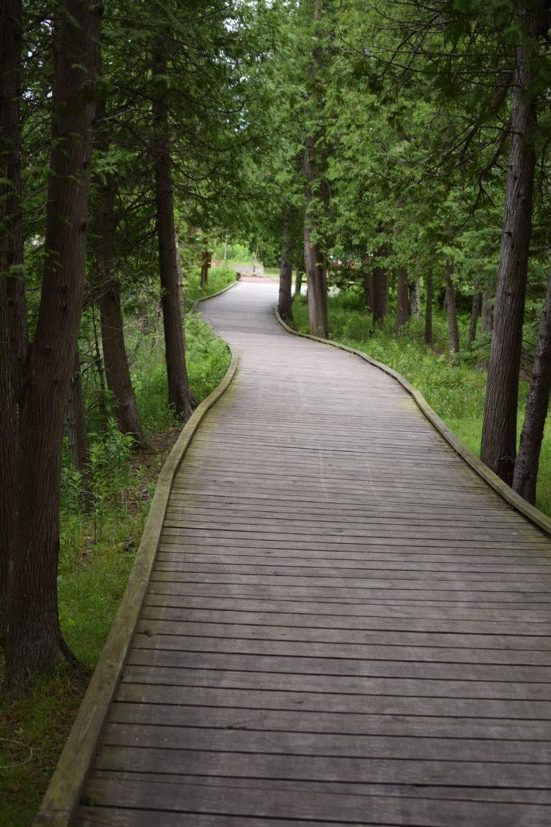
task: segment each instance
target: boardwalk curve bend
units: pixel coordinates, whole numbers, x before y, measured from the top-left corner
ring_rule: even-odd
[[[439,435],[397,381],[351,354],[285,334],[271,315],[276,293],[272,285],[243,283],[204,307],[204,314],[241,357],[239,376],[201,425],[172,484],[158,550],[141,613],[76,819],[78,825],[131,825],[137,827],[281,827],[323,825],[406,825],[410,827],[548,827],[551,823],[551,543],[546,535],[497,495]]]

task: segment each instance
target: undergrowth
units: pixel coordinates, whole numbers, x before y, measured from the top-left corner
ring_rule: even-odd
[[[449,354],[445,313],[435,310],[433,326],[433,346],[426,346],[423,339],[424,325],[423,320],[413,320],[396,333],[392,318],[375,327],[359,293],[351,291],[329,298],[330,338],[336,341],[365,352],[371,357],[395,369],[421,392],[429,404],[466,446],[479,457],[486,381],[485,366],[489,350],[489,341],[480,336],[473,348],[456,354]],[[536,506],[547,514],[551,514],[551,434],[548,426],[541,454]],[[308,333],[308,311],[306,302],[303,298],[294,302],[293,312],[297,328]],[[519,412],[519,435],[522,425],[528,383],[521,382]],[[459,318],[462,345],[467,339],[468,317]]]

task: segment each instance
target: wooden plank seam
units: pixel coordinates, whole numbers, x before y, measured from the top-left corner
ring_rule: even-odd
[[[239,360],[237,355],[229,349],[232,355],[231,365],[219,385],[196,409],[186,424],[161,470],[141,540],[125,591],[108,637],[93,674],[76,718],[33,824],[66,827],[72,823],[79,803],[89,770],[93,761],[109,707],[115,693],[140,613],[159,543],[173,479],[199,426],[207,412],[227,390],[236,374]]]

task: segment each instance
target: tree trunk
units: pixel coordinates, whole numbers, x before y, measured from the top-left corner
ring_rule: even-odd
[[[420,316],[421,299],[420,296],[420,283],[417,277],[413,282],[411,286],[410,295],[410,311],[411,317],[418,319]]]
[[[448,326],[449,350],[454,353],[460,352],[460,342],[457,318],[455,288],[451,276],[451,267],[447,267],[445,275],[446,295],[445,301],[446,305]]]
[[[373,271],[373,320],[374,324],[384,320],[388,313],[388,303],[389,283],[388,274],[383,266],[377,265]],[[387,255],[384,251],[381,255]]]
[[[365,304],[368,311],[373,312],[373,272],[365,270],[362,274],[362,285],[364,294]]]
[[[433,345],[433,339],[433,278],[432,271],[426,275],[425,288],[426,292],[425,299],[425,315],[424,340],[427,345]]]
[[[85,244],[92,123],[95,107],[95,82],[99,58],[100,8],[86,0],[64,0],[54,22],[55,70],[53,85],[53,128],[42,288],[34,342],[29,356],[21,402],[20,442],[18,462],[18,493],[17,538],[9,586],[5,681],[10,690],[24,686],[38,673],[50,671],[57,663],[70,657],[59,626],[57,598],[57,576],[59,541],[59,507],[62,443],[67,395],[75,357],[84,286]]]
[[[16,478],[18,431],[18,401],[21,377],[27,349],[27,333],[24,282],[17,270],[23,263],[23,242],[21,222],[20,118],[19,109],[22,38],[22,0],[6,0],[0,7],[0,640],[5,637],[7,618],[7,593],[10,563],[16,530]]]
[[[481,321],[482,332],[486,334],[491,334],[493,327],[493,310],[491,300],[491,292],[489,288],[485,288],[482,294]]]
[[[551,275],[548,279],[546,300],[544,305],[526,409],[518,456],[515,465],[513,483],[514,490],[533,505],[536,498],[536,486],[541,446],[548,409],[551,386]]]
[[[407,274],[404,270],[400,269],[397,279],[397,297],[396,320],[396,330],[398,330],[409,321],[410,317],[409,287]]]
[[[116,256],[115,243],[116,217],[114,211],[115,181],[110,175],[98,194],[97,221],[97,253],[99,280],[99,306],[103,354],[107,384],[116,401],[114,412],[118,427],[121,432],[132,436],[137,444],[143,444],[144,438],[130,374],[124,336],[124,323],[122,311],[120,282],[115,270],[115,260]]]
[[[312,335],[328,338],[327,293],[325,275],[322,258],[317,243],[312,240],[311,218],[306,214],[304,224],[304,256],[308,287],[309,328]],[[316,176],[314,151],[315,139],[311,136],[305,141],[305,171],[307,183],[306,190],[306,202],[307,207],[313,202],[313,183]]]
[[[279,290],[278,311],[282,319],[289,322],[293,322],[292,303],[292,252],[288,222],[286,219],[283,224],[280,267]]]
[[[99,385],[98,404],[99,417],[104,429],[107,428],[109,417],[109,412],[107,407],[108,391],[100,340],[96,316],[96,308],[93,304],[91,308],[92,326],[94,339],[93,346],[93,362]]]
[[[478,322],[480,315],[480,313],[482,294],[476,290],[472,298],[472,303],[468,337],[468,342],[467,346],[470,350],[473,344],[476,339]]]
[[[506,484],[512,484],[516,449],[516,429],[518,402],[518,388],[522,340],[522,334],[532,213],[532,202],[536,157],[534,142],[537,121],[530,62],[535,58],[527,49],[534,50],[539,28],[539,12],[531,6],[521,6],[519,14],[524,36],[517,46],[511,117],[511,135],[503,225],[495,307],[493,336],[489,362],[482,435],[481,458]]]
[[[181,286],[178,277],[178,265],[176,253],[172,174],[166,90],[155,94],[152,101],[154,130],[154,149],[156,220],[159,250],[161,297],[165,339],[165,351],[170,405],[179,419],[186,419],[192,414],[194,401],[191,392],[186,368]],[[157,84],[164,87],[167,70],[166,44],[160,38],[154,50],[153,59],[153,73]]]
[[[92,496],[90,468],[90,456],[88,436],[86,425],[86,412],[82,382],[80,356],[77,345],[73,373],[70,381],[67,405],[67,431],[69,452],[73,468],[80,473],[81,481],[81,501],[84,508],[89,508]]]
[[[208,248],[208,240],[205,236],[204,241],[204,248],[202,252],[201,262],[200,279],[200,285],[201,289],[207,286],[208,282],[209,269],[211,265],[212,259],[212,255]]]

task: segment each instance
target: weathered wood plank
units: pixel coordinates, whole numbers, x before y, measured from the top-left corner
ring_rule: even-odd
[[[124,681],[136,683],[161,683],[165,685],[205,687],[220,686],[238,689],[294,690],[306,693],[331,692],[362,697],[397,695],[409,698],[421,697],[470,699],[521,700],[526,703],[551,702],[551,683],[521,683],[514,681],[484,681],[409,677],[408,664],[403,664],[404,676],[376,677],[323,672],[314,670],[297,673],[292,671],[298,664],[285,664],[275,657],[260,664],[266,671],[256,671],[254,662],[247,663],[243,657],[234,658],[230,655],[202,655],[194,653],[186,658],[187,666],[164,666],[170,652],[157,651],[147,654],[142,650],[133,650],[123,677]],[[306,670],[311,663],[301,667]],[[339,669],[335,663],[334,673]]]
[[[237,812],[246,817],[253,815],[277,819],[300,819],[313,823],[366,824],[366,814],[370,824],[389,825],[400,823],[415,825],[422,824],[431,827],[446,824],[452,827],[477,823],[469,819],[484,818],[483,824],[489,827],[513,827],[522,812],[527,826],[544,825],[543,817],[551,814],[550,806],[493,802],[471,802],[458,799],[452,802],[439,799],[420,799],[403,796],[369,796],[352,789],[347,795],[318,792],[314,795],[302,791],[286,790],[284,796],[275,784],[271,787],[256,785],[234,787],[230,796],[228,790],[212,785],[205,786],[192,781],[185,784],[126,780],[123,784],[115,777],[98,779],[91,785],[90,794],[118,806],[155,808],[186,813],[194,818],[196,813],[230,815]]]
[[[266,730],[292,732],[362,734],[367,736],[444,738],[457,739],[487,739],[504,742],[501,749],[506,751],[509,741],[549,741],[549,723],[541,720],[504,720],[497,718],[399,715],[378,715],[369,713],[341,712],[311,712],[307,710],[287,709],[282,710],[215,706],[213,702],[205,706],[156,703],[153,695],[153,702],[134,700],[118,701],[112,704],[109,717],[110,722],[129,724],[151,724],[169,727],[204,727],[210,729],[243,730]],[[128,686],[123,693],[131,698],[141,698],[143,694]]]
[[[432,647],[406,642],[373,644],[358,640],[351,642],[351,633],[336,635],[326,629],[325,636],[304,634],[284,635],[278,627],[270,627],[270,635],[252,634],[248,627],[228,627],[219,625],[214,628],[209,624],[170,624],[171,631],[159,631],[159,626],[151,622],[141,623],[133,643],[135,649],[175,650],[181,652],[228,652],[252,655],[281,655],[295,657],[358,660],[373,662],[410,661],[418,663],[440,663],[481,665],[521,665],[538,667],[534,674],[534,680],[551,680],[551,668],[550,663],[551,639],[547,638],[546,646],[535,650],[524,643],[514,649],[514,637],[489,640],[493,647],[484,645],[473,635],[457,636],[455,645],[448,645],[434,634]],[[499,644],[506,645],[508,649],[498,648]]]
[[[266,688],[249,686],[242,688],[219,682],[181,685],[140,681],[137,676],[126,672],[117,696],[120,701],[182,705],[227,707],[240,709],[247,708],[312,711],[317,714],[334,712],[345,714],[416,715],[430,717],[446,717],[452,719],[459,717],[480,718],[503,718],[507,715],[510,719],[551,721],[551,704],[547,701],[535,701],[483,698],[446,698],[430,696],[417,697],[389,695],[385,696],[357,694],[353,700],[350,695],[333,691],[321,691],[313,686],[309,689],[280,689],[270,686]]]
[[[472,739],[405,736],[348,734],[320,731],[315,732],[258,730],[233,728],[227,729],[215,729],[208,727],[189,727],[183,728],[152,724],[120,723],[111,722],[106,727],[102,737],[103,747],[128,746],[143,749],[161,749],[203,751],[215,753],[253,753],[289,756],[313,756],[411,760],[428,761],[503,762],[504,742],[480,737]],[[507,762],[517,763],[537,761],[541,764],[549,763],[551,756],[551,741],[510,740],[506,741]]]
[[[529,787],[533,789],[549,789],[549,767],[543,764],[529,763],[470,761],[452,761],[366,758],[314,755],[293,755],[230,753],[156,748],[145,749],[128,746],[103,746],[95,765],[102,770],[118,771],[151,772],[224,777],[238,777],[330,781],[345,781],[354,784],[394,782],[398,784],[449,785],[452,778],[456,786],[479,786],[483,777],[485,786],[506,787]],[[122,798],[122,788],[118,794]]]

